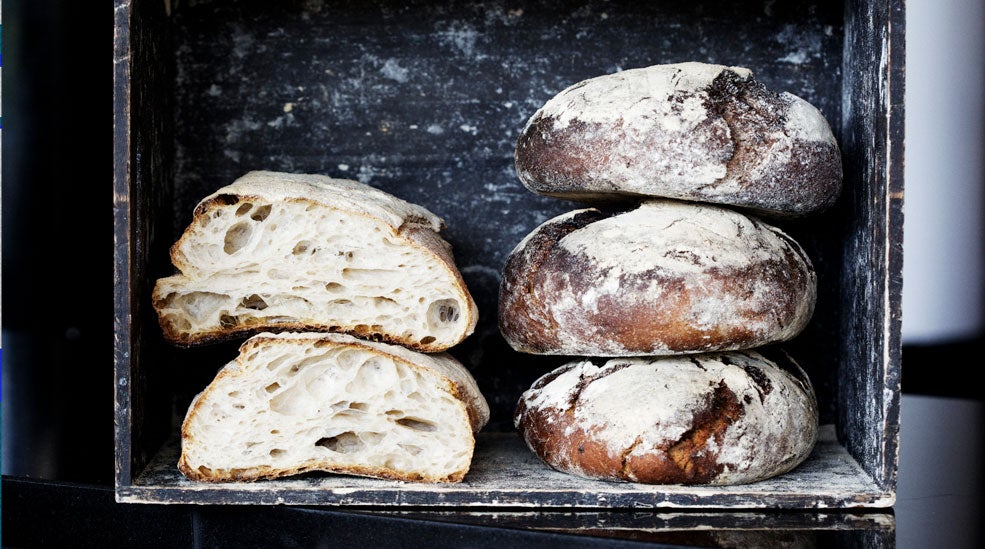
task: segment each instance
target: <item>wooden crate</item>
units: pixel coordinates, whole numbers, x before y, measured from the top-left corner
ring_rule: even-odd
[[[900,393],[900,307],[902,251],[903,1],[834,3],[821,0],[728,2],[696,0],[649,3],[627,2],[459,1],[135,2],[116,0],[114,122],[116,491],[119,502],[308,504],[358,506],[600,508],[758,508],[785,509],[890,507],[895,501]],[[496,299],[502,266],[509,251],[540,222],[576,207],[575,203],[533,195],[520,184],[513,167],[513,144],[528,117],[551,96],[578,80],[630,68],[685,60],[747,66],[770,88],[795,93],[817,106],[830,120],[844,155],[845,189],[835,208],[819,216],[780,224],[804,246],[819,272],[819,303],[809,328],[788,346],[812,377],[821,407],[822,438],[812,456],[794,472],[761,483],[727,487],[649,486],[590,481],[551,471],[530,454],[514,432],[510,416],[520,394],[533,380],[567,359],[521,355],[507,347],[496,327]],[[190,400],[236,352],[236,344],[181,351],[164,343],[149,301],[155,279],[172,273],[167,250],[190,220],[198,199],[252,169],[318,173],[360,180],[427,208],[444,218],[460,269],[477,302],[481,316],[475,334],[451,351],[475,376],[492,409],[492,419],[478,439],[473,469],[461,485],[434,486],[321,474],[267,482],[202,485],[186,481],[177,471],[178,425]]]

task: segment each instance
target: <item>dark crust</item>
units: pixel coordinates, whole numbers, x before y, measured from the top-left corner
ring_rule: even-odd
[[[579,307],[561,311],[555,306],[566,297],[573,298],[584,295],[605,279],[606,272],[586,257],[571,253],[557,244],[563,236],[586,225],[577,217],[562,222],[545,224],[507,259],[499,301],[500,330],[507,341],[517,350],[528,353],[597,356],[616,356],[691,353],[750,348],[777,342],[780,331],[792,325],[803,328],[809,319],[800,314],[805,300],[812,296],[813,272],[807,257],[795,243],[773,258],[734,269],[707,268],[700,272],[677,275],[655,270],[621,277],[619,293],[599,298],[596,308]],[[698,326],[689,319],[694,304],[723,296],[734,296],[740,305],[714,325]],[[748,299],[757,283],[774,288],[767,300]],[[662,289],[658,299],[651,298],[651,287],[655,282]],[[752,330],[753,320],[767,323],[765,328]]]
[[[533,452],[549,465],[559,471],[603,480],[635,482],[650,484],[712,484],[725,467],[717,462],[718,454],[717,449],[729,427],[745,414],[744,405],[722,380],[705,395],[705,406],[690,418],[688,427],[679,439],[662,447],[640,448],[643,440],[639,436],[630,447],[618,449],[579,427],[574,419],[574,411],[580,403],[573,397],[565,410],[548,407],[536,408],[528,406],[526,397],[520,399],[515,416],[515,422],[521,435]],[[582,379],[585,385],[613,372]],[[537,393],[533,389],[523,397]],[[715,441],[716,445],[708,446],[708,441]],[[618,394],[605,397],[618,398]]]
[[[500,331],[512,346],[536,353],[550,352],[559,343],[550,336],[557,333],[558,327],[551,317],[545,313],[551,305],[541,302],[534,290],[536,275],[542,268],[553,269],[550,256],[557,242],[566,235],[609,216],[596,209],[586,209],[566,218],[547,223],[535,230],[525,246],[518,248],[507,258],[500,287],[498,309],[498,320]],[[536,337],[527,336],[531,330],[538,332]]]
[[[784,349],[778,345],[768,345],[756,349],[756,354],[742,353],[754,360],[764,360],[788,374],[791,379],[795,381],[802,391],[809,395],[813,398],[814,392],[813,386],[808,376],[795,359]]]
[[[625,124],[619,114],[610,121],[587,123],[576,118],[559,128],[555,127],[556,119],[538,110],[518,137],[515,149],[515,165],[521,180],[530,190],[545,195],[582,201],[618,199],[622,196],[652,196],[717,203],[739,207],[767,216],[794,217],[822,212],[832,206],[841,192],[843,172],[840,148],[835,144],[801,140],[785,135],[784,127],[790,107],[790,97],[769,90],[763,84],[726,69],[721,72],[706,90],[707,120],[691,134],[702,133],[704,138],[693,142],[685,135],[652,132],[641,135]],[[723,180],[737,184],[738,190],[728,194],[706,191],[718,184],[704,185],[696,184],[690,189],[670,189],[661,180],[666,174],[654,173],[641,159],[657,157],[668,158],[695,152],[701,151],[706,159],[728,165]],[[613,175],[629,168],[639,182],[633,190],[624,186]],[[638,157],[619,155],[615,143],[634,142]],[[770,152],[770,148],[784,141],[789,142],[790,152],[788,161]],[[696,91],[677,91],[666,100],[674,102],[693,96]],[[732,135],[721,134],[710,124],[715,120],[724,120]]]
[[[840,151],[837,146],[791,138],[785,134],[784,127],[791,104],[790,98],[767,89],[763,84],[750,79],[742,79],[730,71],[723,71],[713,82],[709,90],[710,108],[724,119],[732,132],[736,148],[734,156],[729,161],[726,179],[738,182],[740,189],[727,203],[767,213],[773,212],[795,216],[819,212],[830,208],[840,193],[843,176]],[[790,157],[787,162],[779,163],[768,152],[780,140],[791,140]],[[762,166],[770,166],[756,178],[753,173]]]

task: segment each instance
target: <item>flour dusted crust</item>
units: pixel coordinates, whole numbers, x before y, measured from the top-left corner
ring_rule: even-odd
[[[747,349],[791,339],[803,330],[813,313],[816,296],[816,276],[811,262],[800,246],[780,230],[757,219],[726,208],[669,200],[650,200],[631,210],[610,216],[595,209],[576,210],[547,221],[520,242],[506,260],[499,298],[499,328],[514,350],[536,354],[598,356],[661,355]]]
[[[581,360],[568,363],[537,380],[520,398],[513,420],[531,450],[554,469],[587,478],[657,484],[742,484],[762,480],[790,471],[808,457],[817,440],[818,412],[814,391],[807,376],[789,356],[776,349],[775,357],[752,351],[654,358],[615,358],[604,361]]]
[[[826,119],[813,105],[790,93],[775,93],[756,81],[749,69],[701,63],[680,63],[632,69],[579,82],[547,101],[529,120],[518,139],[514,157],[519,178],[532,192],[587,201],[630,195],[652,196],[733,205],[777,216],[799,216],[828,209],[840,193],[843,173],[839,148]]]
[[[190,480],[211,482],[250,481],[288,476],[309,471],[322,471],[410,481],[459,482],[469,470],[475,443],[473,434],[481,429],[489,419],[489,408],[471,375],[457,360],[445,353],[423,354],[399,346],[361,340],[345,334],[289,333],[263,333],[250,338],[240,348],[239,357],[225,366],[191,404],[182,425],[182,453],[177,467]]]
[[[437,352],[450,348],[472,333],[477,322],[477,308],[455,264],[450,245],[441,238],[442,220],[426,209],[355,181],[335,179],[318,175],[253,171],[204,198],[196,207],[193,220],[171,251],[172,263],[181,273],[157,280],[153,293],[153,304],[166,339],[178,345],[190,346],[248,336],[263,331],[331,331],[399,344],[425,352]]]

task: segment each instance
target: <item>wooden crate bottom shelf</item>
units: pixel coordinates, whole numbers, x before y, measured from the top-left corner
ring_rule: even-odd
[[[177,437],[166,444],[132,485],[118,488],[118,501],[136,503],[314,505],[365,507],[416,507],[628,509],[670,508],[783,509],[861,508],[892,507],[895,497],[880,488],[836,440],[833,425],[822,426],[819,441],[810,457],[795,470],[770,480],[739,486],[649,485],[607,482],[584,479],[552,470],[534,456],[515,433],[479,433],[471,470],[461,484],[412,483],[319,473],[311,473],[292,478],[246,483],[205,484],[187,481],[176,468],[180,447]]]

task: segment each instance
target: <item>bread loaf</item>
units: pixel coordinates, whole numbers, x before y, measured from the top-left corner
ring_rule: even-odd
[[[263,330],[332,331],[395,343],[426,352],[442,351],[458,343],[474,331],[478,310],[454,262],[450,245],[438,235],[443,221],[429,211],[361,183],[313,175],[253,171],[202,200],[195,209],[194,219],[171,250],[172,262],[181,273],[158,280],[153,292],[153,303],[166,339],[187,346],[246,336]]]
[[[505,339],[515,350],[532,354],[607,356],[664,355],[753,348],[790,339],[799,334],[812,317],[816,296],[816,275],[808,257],[796,242],[774,226],[726,208],[667,200],[651,200],[630,211],[609,215],[593,208],[573,211],[545,222],[521,241],[506,259],[499,297],[499,328]]]
[[[756,351],[683,356],[619,358],[596,362],[585,360],[571,362],[538,379],[520,398],[514,417],[515,425],[532,451],[554,469],[574,475],[605,480],[660,484],[740,484],[763,480],[792,470],[808,456],[817,440],[818,412],[814,391],[807,376],[790,357],[782,353],[771,359]]]
[[[474,436],[489,419],[489,408],[470,373],[448,353],[421,354],[399,346],[362,340],[343,334],[266,333],[254,336],[242,345],[237,359],[225,366],[189,407],[182,426],[182,451],[178,467],[187,478],[198,481],[247,481],[280,477],[310,471],[323,471],[411,481],[446,482],[460,481],[469,469],[474,448]]]
[[[839,148],[826,119],[813,105],[790,93],[776,93],[755,80],[749,69],[700,63],[682,63],[633,69],[588,79],[563,90],[535,112],[521,132],[516,145],[515,164],[520,179],[532,192],[587,201],[630,195],[671,198],[739,206],[769,215],[796,216],[819,212],[829,207],[839,195],[842,183],[842,166]]]

